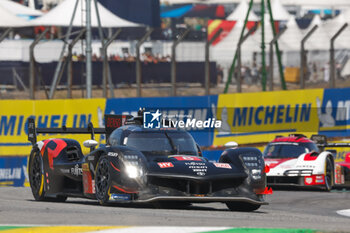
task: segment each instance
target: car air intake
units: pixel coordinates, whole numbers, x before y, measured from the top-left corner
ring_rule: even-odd
[[[154,176],[149,176],[148,182],[152,185],[169,188],[189,194],[207,194],[225,189],[237,187],[237,186],[241,185],[244,179],[243,178],[235,179],[226,179],[210,180],[202,181],[186,179],[170,178],[161,178]]]
[[[75,147],[68,147],[66,150],[67,157],[68,161],[76,161],[80,159],[79,155],[78,148],[74,146]]]

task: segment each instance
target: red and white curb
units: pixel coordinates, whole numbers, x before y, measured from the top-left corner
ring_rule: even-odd
[[[345,209],[343,210],[339,210],[335,212],[339,215],[340,215],[348,217],[350,217],[350,209]]]

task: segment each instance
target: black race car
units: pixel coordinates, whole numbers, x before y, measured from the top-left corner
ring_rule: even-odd
[[[150,202],[160,204],[164,203],[220,202],[226,203],[230,210],[251,211],[258,209],[262,205],[267,204],[264,200],[264,195],[272,191],[266,188],[266,175],[264,162],[261,152],[255,148],[244,148],[228,149],[223,152],[218,163],[213,163],[202,157],[200,149],[188,132],[176,129],[144,129],[142,116],[135,117],[116,115],[105,115],[106,128],[94,128],[90,122],[88,128],[35,128],[34,118],[28,121],[28,138],[33,145],[29,161],[29,172],[30,184],[35,200],[42,200],[65,201],[67,197],[84,197],[98,200],[102,205],[112,202],[129,203]],[[37,142],[36,137],[38,133],[69,134],[91,134],[91,139],[84,142],[84,146],[90,147],[91,151],[88,155],[83,155],[80,144],[76,141],[71,139],[50,139]],[[94,134],[106,134],[107,145],[101,145],[96,149],[97,143],[94,139]]]

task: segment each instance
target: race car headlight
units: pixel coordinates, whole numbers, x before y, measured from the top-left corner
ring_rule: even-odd
[[[241,157],[245,165],[248,169],[259,169],[260,167],[260,162],[258,157],[254,156],[247,156],[245,155]]]
[[[259,179],[263,178],[262,177],[261,174],[261,170],[256,169],[252,169],[251,172],[252,178],[256,180]]]
[[[139,168],[133,165],[126,165],[125,169],[126,173],[130,179],[131,178],[134,179],[140,177],[142,173],[142,170]]]

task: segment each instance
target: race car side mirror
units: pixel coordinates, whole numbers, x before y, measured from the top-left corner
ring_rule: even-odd
[[[94,140],[90,140],[92,139],[88,140],[87,140],[83,142],[84,147],[91,148],[89,149],[94,148],[98,145],[98,142]]]
[[[199,145],[197,143],[196,145],[198,152],[199,157],[203,157],[202,151]]]
[[[227,142],[224,146],[230,148],[234,148],[238,147],[238,143],[233,141],[229,141],[231,142]]]

